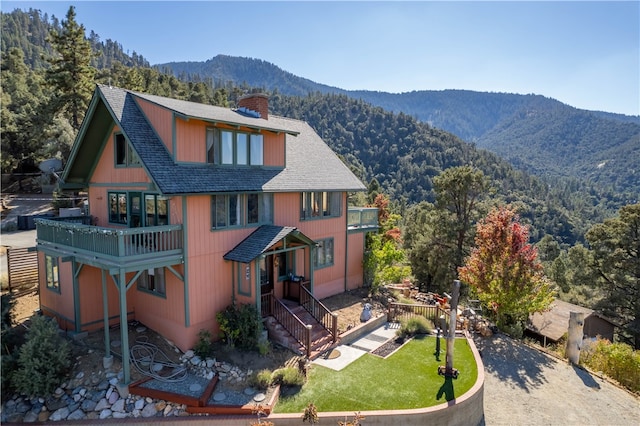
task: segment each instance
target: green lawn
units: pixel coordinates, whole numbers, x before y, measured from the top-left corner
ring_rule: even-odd
[[[339,372],[314,364],[310,372],[308,382],[294,395],[282,395],[274,410],[278,413],[301,413],[308,404],[313,402],[319,412],[340,411],[356,411],[391,409],[408,409],[434,406],[459,397],[472,387],[477,377],[477,367],[471,350],[466,339],[455,339],[454,366],[460,373],[458,379],[446,379],[437,373],[438,366],[445,364],[446,341],[441,338],[441,347],[440,362],[434,356],[436,341],[435,336],[411,340],[386,360],[370,354],[364,355]]]

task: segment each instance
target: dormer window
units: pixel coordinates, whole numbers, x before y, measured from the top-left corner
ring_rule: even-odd
[[[263,135],[252,133],[239,132],[230,130],[214,128],[208,128],[206,134],[207,162],[220,165],[263,166]]]

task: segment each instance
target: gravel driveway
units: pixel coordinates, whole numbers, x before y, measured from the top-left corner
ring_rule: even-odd
[[[481,354],[485,367],[485,386],[484,401],[486,425],[640,425],[640,399],[602,379],[589,373],[520,343],[502,335],[496,335],[488,338],[476,337],[475,342]]]

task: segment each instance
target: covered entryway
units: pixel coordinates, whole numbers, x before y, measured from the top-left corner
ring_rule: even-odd
[[[230,251],[224,255],[224,259],[249,266],[253,263],[255,270],[255,300],[258,310],[262,312],[261,305],[263,296],[271,294],[280,299],[284,298],[299,301],[299,286],[304,282],[309,290],[313,293],[313,265],[312,258],[316,243],[294,227],[289,227],[269,225],[262,225]]]
[[[242,281],[255,276],[255,297],[248,297],[266,319],[267,329],[273,321],[278,322],[289,334],[294,343],[293,347],[283,341],[277,342],[296,351],[304,351],[309,358],[313,353],[337,340],[337,317],[313,296],[314,266],[312,261],[316,243],[295,228],[265,225],[260,227],[225,255],[224,259],[234,262],[234,271],[245,271],[244,275],[238,274],[238,281],[234,283],[239,298],[248,292],[242,290]],[[251,274],[251,265],[254,265],[255,273]],[[301,348],[295,347],[299,343]]]

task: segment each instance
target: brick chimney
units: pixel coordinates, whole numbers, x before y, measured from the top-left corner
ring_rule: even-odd
[[[241,108],[243,107],[256,112],[260,113],[260,117],[264,119],[268,119],[268,95],[261,93],[253,93],[242,96],[238,101],[238,107]]]

